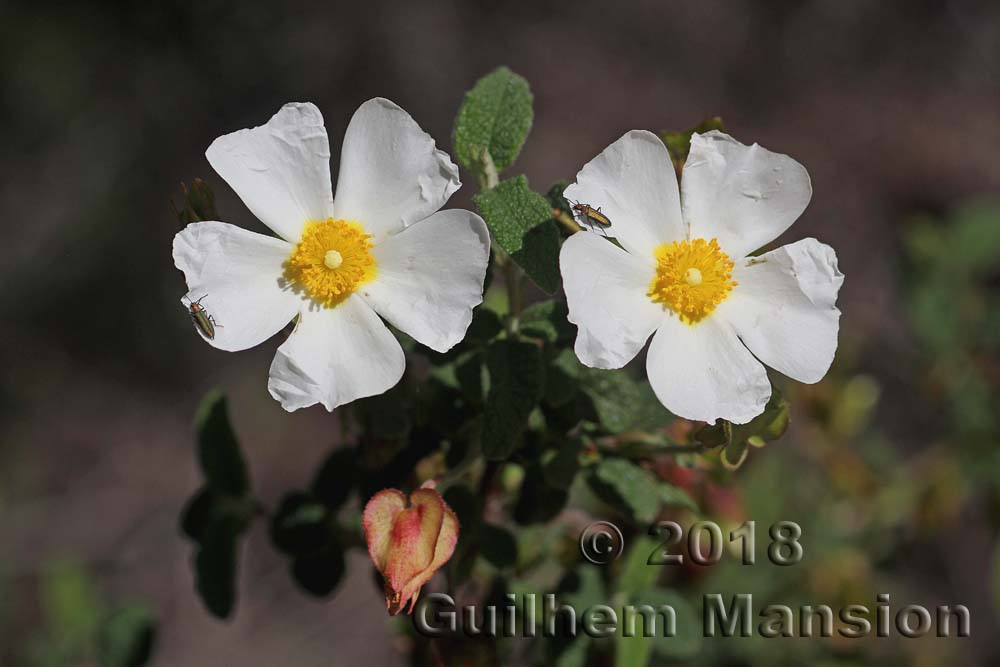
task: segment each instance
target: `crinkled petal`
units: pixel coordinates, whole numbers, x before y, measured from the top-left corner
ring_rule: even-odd
[[[434,557],[437,540],[441,529],[444,513],[444,503],[440,495],[432,489],[418,489],[410,495],[411,507],[400,513],[394,522],[389,544],[385,575],[388,583],[392,590],[401,593],[413,579],[431,565]],[[400,600],[400,607],[406,600]]]
[[[843,279],[837,265],[836,253],[832,248],[810,237],[754,258],[747,258],[737,263],[732,276],[738,283],[728,299],[719,306],[718,317],[730,322],[742,340],[761,361],[788,376],[805,383],[816,383],[827,373],[836,352],[840,313],[835,304]]]
[[[460,186],[458,169],[446,153],[435,148],[435,142],[408,113],[389,100],[376,98],[362,104],[352,117],[344,139],[334,207],[335,217],[360,222],[378,241],[401,230],[439,210]]]
[[[721,132],[712,131],[703,135],[693,134],[690,152],[683,169],[681,187],[684,218],[691,238],[717,238],[722,249],[734,260],[745,256],[775,239],[799,217],[809,203],[812,193],[809,175],[802,165],[786,155],[771,152],[757,145],[747,146]]]
[[[313,307],[302,310],[296,328],[288,339],[278,350],[271,366],[268,387],[271,394],[289,412],[321,402],[328,411],[357,399],[383,393],[395,385],[402,376],[405,365],[404,354],[398,342],[372,309],[356,293],[333,308]]]
[[[634,130],[627,133],[582,168],[576,179],[563,193],[567,199],[599,208],[610,219],[611,227],[605,231],[607,235],[617,238],[624,248],[636,256],[652,258],[655,248],[662,244],[685,238],[677,181],[674,168],[665,146],[655,134],[641,130]],[[603,232],[594,230],[597,235]]]
[[[364,508],[362,520],[370,556],[378,572],[385,572],[388,553],[394,521],[399,514],[406,509],[407,500],[404,494],[396,489],[385,489],[373,495]]]
[[[378,266],[377,278],[361,289],[362,296],[386,320],[421,343],[440,352],[446,351],[462,340],[472,318],[472,309],[482,301],[484,280],[489,260],[490,239],[485,223],[475,214],[462,210],[448,210],[439,212],[385,240],[372,250]]]
[[[647,372],[650,383],[658,398],[668,410],[681,417],[713,423],[720,418],[736,423],[746,423],[762,412],[770,396],[771,388],[765,369],[741,342],[729,323],[717,317],[711,316],[694,325],[685,324],[679,318],[671,316],[664,319],[653,338],[647,357]]]
[[[255,233],[222,222],[210,221],[190,224],[173,238],[173,256],[176,267],[184,273],[189,290],[181,302],[186,306],[198,300],[215,322],[215,337],[207,341],[216,348],[229,351],[243,350],[257,345],[281,330],[296,314],[301,300],[283,286],[282,267],[292,248],[286,241]]]
[[[442,501],[444,512],[440,529],[435,546],[433,558],[429,566],[415,576],[401,591],[400,608],[408,600],[411,612],[417,600],[421,588],[452,556],[456,546],[459,532],[459,524],[457,518],[450,508]]]
[[[332,216],[333,208],[329,142],[320,111],[311,103],[286,104],[265,125],[232,133],[216,139],[205,153],[210,164],[233,189],[256,217],[289,242],[297,243],[306,220],[322,220]]]
[[[652,302],[647,295],[655,270],[651,262],[641,260],[594,234],[576,233],[566,240],[560,252],[560,267],[569,310],[568,319],[579,327],[574,350],[581,361],[589,367],[607,369],[620,368],[636,356],[665,315],[662,307]]]

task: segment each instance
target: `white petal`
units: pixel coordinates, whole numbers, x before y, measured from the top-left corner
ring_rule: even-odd
[[[683,169],[681,186],[684,217],[691,238],[717,238],[722,249],[734,260],[745,256],[775,239],[797,219],[809,203],[812,193],[809,175],[803,166],[788,156],[771,152],[755,144],[749,147],[718,131],[713,131],[703,135],[693,134],[689,155]]]
[[[355,293],[335,308],[303,309],[296,328],[286,342],[280,346],[271,365],[268,387],[271,394],[288,412],[320,403],[329,411],[357,399],[382,393],[394,386],[402,376],[405,365],[404,354],[398,342],[371,308]]]
[[[675,171],[666,148],[657,136],[648,131],[634,130],[627,133],[592,160],[577,174],[576,182],[565,190],[564,195],[567,199],[599,208],[610,220],[611,226],[606,232],[617,239],[627,250],[637,256],[652,259],[653,250],[661,244],[685,238]]]
[[[373,250],[378,267],[377,278],[360,289],[364,299],[386,320],[421,343],[440,352],[446,351],[462,340],[472,319],[472,309],[482,301],[484,280],[489,260],[490,238],[485,224],[479,216],[465,210],[449,210],[437,213],[378,244]]]
[[[185,305],[197,300],[216,321],[215,338],[207,341],[214,347],[229,351],[243,350],[255,346],[274,335],[293,318],[299,307],[300,299],[282,286],[282,266],[293,246],[282,240],[251,232],[229,224],[212,221],[191,224],[174,236],[173,255],[175,264],[184,274],[189,291],[182,301]]]
[[[578,233],[565,240],[560,255],[560,267],[569,310],[568,319],[579,327],[574,350],[581,362],[590,367],[606,369],[621,368],[637,354],[665,315],[663,309],[648,298],[647,293],[655,268],[594,234]]]
[[[376,98],[362,104],[352,117],[344,139],[335,200],[335,218],[359,221],[377,240],[393,234],[439,210],[460,186],[458,169],[445,152],[436,149],[434,141],[409,114],[388,99]]]
[[[738,283],[728,299],[719,306],[717,316],[730,322],[743,341],[762,362],[799,381],[813,383],[822,379],[832,363],[836,351],[840,312],[835,305],[838,292],[843,282],[834,250],[810,237],[756,257],[738,261],[732,276]]]
[[[693,326],[683,323],[676,317],[667,317],[654,336],[647,357],[647,374],[654,392],[667,409],[681,417],[713,423],[721,417],[735,423],[746,423],[762,412],[770,396],[771,388],[765,369],[740,341],[730,325],[718,317],[710,317]]]
[[[286,104],[265,125],[232,133],[216,139],[205,153],[211,165],[233,189],[256,217],[285,239],[293,243],[299,240],[302,227],[307,220],[321,220],[333,215],[329,144],[321,113],[314,104],[307,103]]]

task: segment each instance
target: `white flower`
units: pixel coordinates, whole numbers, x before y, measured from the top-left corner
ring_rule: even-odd
[[[575,234],[566,241],[559,256],[571,321],[579,327],[574,352],[587,367],[618,369],[634,358],[654,331],[646,362],[648,379],[661,402],[677,416],[714,423],[718,417],[743,424],[762,412],[772,392],[763,363],[801,382],[815,383],[825,375],[836,352],[840,313],[834,303],[843,280],[834,250],[810,237],[753,258],[748,254],[775,239],[795,221],[811,200],[811,182],[804,167],[789,157],[768,151],[755,144],[749,147],[718,131],[693,136],[679,191],[669,154],[659,138],[647,131],[631,131],[580,170],[576,182],[564,191],[567,198],[600,209],[612,222],[607,234],[616,238],[621,248],[602,237],[600,230]]]
[[[356,399],[381,393],[396,385],[405,367],[404,352],[379,316],[433,350],[446,351],[462,339],[471,321],[473,308],[480,303],[489,254],[489,235],[481,218],[463,209],[437,212],[460,186],[457,168],[405,111],[388,100],[376,98],[362,104],[351,119],[343,144],[335,198],[332,191],[329,142],[321,114],[313,104],[287,104],[265,125],[220,137],[207,150],[208,161],[242,199],[249,209],[281,238],[261,235],[221,222],[192,223],[174,237],[174,263],[184,273],[189,290],[182,303],[198,300],[217,323],[212,345],[227,351],[244,350],[265,341],[298,315],[296,329],[278,349],[270,369],[269,392],[288,411],[320,403],[330,410]]]

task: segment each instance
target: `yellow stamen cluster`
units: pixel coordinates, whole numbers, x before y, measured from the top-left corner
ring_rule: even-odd
[[[362,285],[375,277],[377,266],[371,251],[371,235],[365,233],[362,226],[352,221],[330,219],[322,221],[307,221],[300,240],[284,265],[284,277],[297,288],[304,290],[313,300],[327,307],[336,306]]]
[[[716,238],[709,241],[699,238],[692,240],[681,241],[663,245],[655,250],[656,273],[650,285],[648,294],[652,301],[660,303],[669,308],[688,324],[695,324],[707,316],[726,298],[737,283],[731,279],[734,264],[720,248]]]

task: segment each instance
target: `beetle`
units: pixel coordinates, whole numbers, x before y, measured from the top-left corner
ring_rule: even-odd
[[[200,302],[209,295],[206,294],[196,301],[189,301],[188,308],[188,312],[195,326],[203,336],[210,340],[214,340],[216,327],[221,328],[225,328],[221,325],[216,323],[214,318]]]
[[[573,210],[574,216],[580,222],[590,227],[591,229],[595,228],[601,229],[605,236],[607,236],[605,229],[611,226],[611,221],[602,211],[600,207],[595,208],[588,204],[576,202],[570,202]]]

